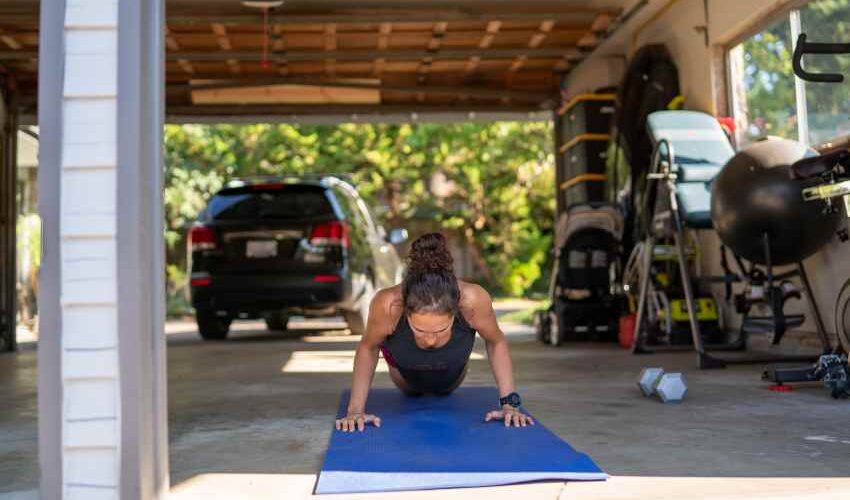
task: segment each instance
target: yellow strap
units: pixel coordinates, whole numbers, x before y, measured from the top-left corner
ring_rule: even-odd
[[[560,190],[566,190],[582,182],[595,181],[606,181],[608,176],[604,174],[594,173],[587,173],[575,176],[563,182],[560,186]]]
[[[558,111],[558,115],[564,115],[574,106],[581,102],[588,101],[609,101],[613,102],[617,99],[615,94],[582,94],[573,98],[569,101],[561,106]]]
[[[562,153],[566,153],[570,149],[578,144],[578,143],[588,141],[607,141],[611,138],[609,134],[588,133],[589,134],[581,134],[574,137],[568,142],[561,146],[560,151]]]

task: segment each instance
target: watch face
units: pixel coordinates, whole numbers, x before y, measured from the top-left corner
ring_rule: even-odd
[[[520,395],[514,392],[502,398],[503,404],[507,404],[512,406],[517,407],[521,406],[521,400]]]

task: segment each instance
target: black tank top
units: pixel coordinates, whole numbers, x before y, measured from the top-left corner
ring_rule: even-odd
[[[402,315],[392,334],[385,339],[384,344],[396,362],[398,370],[410,387],[417,392],[432,393],[442,393],[448,391],[463,373],[472,351],[476,332],[466,321],[460,312],[455,318],[451,331],[451,336],[448,342],[440,348],[432,349],[422,349],[416,345],[413,332],[407,320],[406,313]]]

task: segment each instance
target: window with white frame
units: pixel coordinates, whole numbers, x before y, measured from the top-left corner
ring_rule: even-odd
[[[793,76],[792,65],[793,45],[799,33],[806,33],[809,42],[850,42],[850,0],[814,0],[798,10],[794,10],[753,36],[730,49],[728,55],[730,83],[738,144],[743,145],[769,135],[799,140],[807,144],[815,145],[837,137],[850,134],[850,55],[829,55],[807,56],[804,62],[806,70],[812,72],[833,72],[845,75],[846,81],[838,84],[805,82]]]

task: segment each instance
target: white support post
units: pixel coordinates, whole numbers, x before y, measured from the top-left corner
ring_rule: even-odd
[[[163,320],[164,306],[161,167],[163,63],[162,50],[163,0],[42,0],[39,118],[42,129],[42,198],[44,253],[40,294],[42,338],[39,350],[39,432],[42,498],[90,499],[163,499],[168,491]]]
[[[61,173],[60,182],[61,328],[63,401],[62,405],[63,499],[120,498],[121,397],[118,354],[116,216],[118,19],[116,1],[67,0],[64,23],[65,52],[62,97]]]

